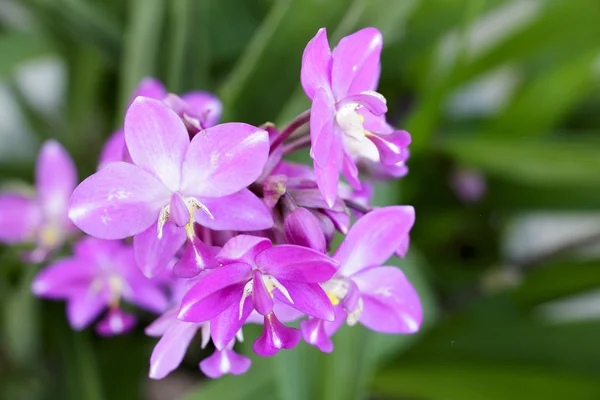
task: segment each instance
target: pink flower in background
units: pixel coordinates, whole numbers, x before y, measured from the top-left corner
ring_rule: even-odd
[[[381,33],[375,28],[366,28],[342,39],[332,53],[327,38],[326,31],[323,27],[308,44],[305,49],[302,61],[301,80],[304,91],[312,101],[310,121],[311,155],[319,188],[328,204],[333,207],[337,194],[340,170],[355,189],[360,189],[358,170],[355,163],[358,158],[376,159],[386,165],[395,165],[403,161],[406,157],[404,150],[411,142],[410,135],[404,131],[389,132],[378,125],[386,120],[382,117],[387,111],[386,99],[376,91],[380,72],[380,56],[382,45]]]
[[[106,239],[120,239],[135,235],[134,244],[137,262],[147,276],[153,276],[166,266],[187,238],[191,245],[199,246],[192,228],[195,221],[212,229],[255,230],[269,228],[272,224],[270,213],[262,201],[246,189],[261,173],[267,159],[269,146],[266,132],[246,124],[231,123],[214,126],[203,131],[190,141],[186,128],[177,114],[162,102],[148,98],[138,97],[129,108],[125,120],[125,138],[133,164],[121,162],[111,163],[81,183],[72,194],[69,216],[77,226],[90,235]],[[196,259],[198,273],[211,261]],[[238,209],[243,207],[247,212],[244,219],[237,215]]]
[[[357,221],[333,256],[342,266],[332,279],[322,284],[335,308],[335,321],[329,322],[313,318],[300,322],[305,341],[318,347],[323,351],[330,352],[334,346],[329,338],[345,320],[351,325],[359,322],[368,328],[379,332],[390,333],[414,333],[418,331],[422,320],[422,311],[419,296],[401,270],[393,266],[381,266],[403,243],[414,222],[414,209],[409,206],[392,206],[373,210]]]
[[[52,299],[63,299],[67,301],[67,317],[72,327],[79,331],[90,324],[108,307],[108,312],[96,327],[99,334],[107,335],[123,333],[133,327],[135,320],[133,316],[120,309],[120,302],[125,301],[156,313],[163,312],[169,303],[162,287],[164,283],[160,280],[150,280],[141,274],[135,263],[132,247],[119,241],[110,241],[87,237],[74,244],[72,257],[60,259],[42,270],[35,278],[32,284],[32,291],[36,296]]]
[[[64,148],[57,141],[49,140],[44,143],[39,153],[36,168],[35,196],[30,196],[15,192],[8,192],[0,194],[0,242],[9,244],[26,243],[35,243],[36,247],[33,251],[27,254],[27,258],[34,262],[41,262],[54,250],[62,246],[66,240],[73,236],[78,231],[68,218],[68,206],[70,196],[77,184],[77,170],[72,160]]]

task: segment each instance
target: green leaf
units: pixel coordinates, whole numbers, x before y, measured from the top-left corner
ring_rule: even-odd
[[[14,70],[20,64],[26,61],[50,54],[52,54],[52,49],[44,39],[30,33],[11,32],[0,35],[0,53],[2,56],[0,59],[0,79],[6,79]]]

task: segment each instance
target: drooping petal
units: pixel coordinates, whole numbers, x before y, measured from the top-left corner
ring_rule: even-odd
[[[256,255],[273,246],[268,238],[249,235],[238,235],[229,240],[223,247],[217,256],[217,260],[225,264],[236,262],[243,262],[250,265],[254,265]]]
[[[283,279],[298,282],[314,283],[323,282],[331,278],[337,270],[338,264],[331,258],[327,255],[311,249],[299,246],[291,245],[280,245],[272,247],[261,252],[256,257],[256,263],[263,273],[274,276],[279,280]]]
[[[147,77],[142,79],[134,91],[130,99],[130,104],[139,96],[146,97],[158,100],[162,100],[167,94],[167,92],[164,86],[161,81],[155,78],[151,77]]]
[[[327,334],[325,327],[325,321],[312,317],[307,320],[300,321],[300,325],[303,337],[306,342],[319,348],[322,352],[331,353],[334,347],[332,340]]]
[[[128,332],[135,326],[136,318],[131,314],[125,312],[119,308],[111,308],[103,318],[96,324],[95,329],[98,334],[104,336],[112,336],[122,334]]]
[[[106,304],[102,296],[95,294],[93,291],[86,288],[78,291],[70,296],[67,302],[67,318],[72,328],[76,330],[81,330],[88,326],[101,312],[105,308]]]
[[[186,237],[185,230],[178,227],[169,221],[162,227],[162,238],[158,238],[157,221],[143,232],[134,236],[133,245],[135,256],[135,261],[142,272],[146,277],[151,278],[157,275],[172,262],[178,250],[183,246]]]
[[[159,337],[163,335],[170,326],[176,322],[178,322],[176,318],[177,317],[178,309],[176,308],[171,308],[156,319],[152,323],[146,327],[144,331],[146,335],[154,337]]]
[[[255,341],[252,346],[255,353],[261,356],[272,356],[282,349],[293,349],[303,337],[299,329],[287,327],[281,323],[273,313],[265,316],[264,323],[264,328],[263,332]]]
[[[180,278],[192,278],[196,276],[206,269],[216,268],[219,264],[216,257],[221,248],[214,246],[208,246],[194,236],[192,240],[187,239],[185,249],[181,258],[173,267],[173,271],[174,275]]]
[[[217,349],[222,350],[236,337],[236,335],[248,318],[253,310],[253,303],[251,297],[246,297],[242,306],[241,307],[241,316],[240,313],[240,304],[243,294],[241,289],[236,299],[229,307],[210,321],[211,332],[211,336],[214,344]]]
[[[194,136],[185,157],[182,168],[182,194],[198,197],[222,197],[238,192],[254,182],[260,175],[266,162],[269,151],[269,143],[267,131],[242,123],[226,123],[205,129]]]
[[[422,309],[418,294],[400,269],[390,266],[372,268],[352,276],[360,290],[363,302],[363,310],[358,321],[368,328],[379,332],[390,333],[401,333],[410,334],[418,331],[422,321]]]
[[[203,322],[212,319],[232,304],[240,295],[246,282],[250,279],[251,273],[251,267],[243,263],[236,263],[217,268],[211,271],[204,276],[187,292],[182,301],[178,319],[190,322]]]
[[[200,118],[203,126],[205,128],[211,127],[217,124],[222,114],[222,102],[213,94],[208,92],[198,91],[194,91],[183,94],[181,97],[190,107],[194,115]]]
[[[202,372],[207,376],[213,379],[218,378],[226,374],[238,375],[243,374],[251,367],[251,361],[249,358],[239,354],[231,349],[225,349],[220,351],[216,350],[212,355],[206,358],[199,363],[199,366]]]
[[[326,88],[321,87],[317,91],[314,97],[313,102],[311,107],[310,124],[311,148],[310,153],[316,164],[323,168],[328,164],[330,154],[335,143],[333,137],[337,132],[334,131],[336,110],[335,109],[335,101],[332,96],[330,91]]]
[[[64,259],[56,262],[40,271],[33,281],[31,287],[32,291],[36,296],[55,299],[63,298],[67,298],[74,293],[78,293],[82,290],[86,289],[94,278],[94,270],[88,267],[88,264],[77,259]]]
[[[125,161],[125,156],[126,152],[128,153],[125,143],[125,138],[123,129],[119,129],[112,134],[107,140],[104,145],[101,151],[98,166],[98,170],[101,169],[107,165],[112,162]]]
[[[143,97],[137,97],[129,108],[125,117],[124,128],[127,147],[134,163],[160,180],[172,191],[176,191],[180,188],[182,164],[189,144],[189,136],[183,123],[176,113],[161,101]]]
[[[385,165],[394,165],[405,160],[406,158],[406,154],[405,150],[411,142],[411,137],[409,133],[405,131],[399,130],[387,135],[380,135],[372,133],[367,134],[366,136],[376,147],[379,153],[380,161]]]
[[[315,175],[318,187],[320,190],[327,204],[330,208],[334,207],[337,199],[339,176],[342,165],[344,152],[342,146],[342,141],[341,132],[336,132],[332,138],[333,143],[331,146],[331,151],[327,158],[328,160],[326,164],[322,167],[314,163]],[[338,127],[334,125],[334,131],[337,131]]]
[[[252,295],[253,305],[255,310],[262,315],[266,315],[273,311],[273,300],[265,285],[263,281],[261,272],[257,270],[253,270],[253,291]]]
[[[9,244],[20,243],[32,240],[34,235],[35,231],[42,222],[42,215],[41,210],[36,202],[32,199],[24,195],[17,193],[5,193],[0,196],[0,242]]]
[[[333,257],[342,265],[340,272],[347,276],[367,267],[380,265],[388,259],[400,245],[405,236],[411,229],[415,219],[414,208],[410,206],[391,206],[371,211],[356,222],[336,252]]]
[[[48,140],[43,145],[40,151],[36,165],[36,190],[39,204],[42,208],[44,215],[47,218],[61,223],[67,220],[67,211],[70,198],[77,184],[77,170],[71,158],[65,149],[56,140]]]
[[[333,51],[332,76],[332,81],[333,93],[337,99],[342,99],[350,94],[356,94],[365,91],[375,90],[379,79],[380,69],[380,55],[382,47],[382,35],[376,28],[364,28],[351,35],[344,37]]]
[[[122,162],[116,162],[108,165],[85,180],[75,189],[71,198],[69,217],[78,227],[88,234],[105,239],[120,239],[143,232],[157,220],[161,208],[169,202],[171,193],[163,184],[154,177],[137,166]]]
[[[195,221],[208,228],[215,230],[251,231],[267,229],[273,227],[273,218],[271,212],[264,202],[248,189],[242,189],[241,191],[227,196],[215,198],[199,198],[198,200],[207,207],[214,218],[210,218],[203,210],[198,210],[195,214]]]
[[[298,207],[286,216],[284,222],[284,229],[286,240],[291,244],[307,247],[323,253],[326,251],[326,239],[320,222],[315,215],[305,208]]]
[[[197,332],[198,324],[178,321],[176,320],[166,331],[153,350],[150,360],[150,368],[149,377],[153,379],[162,379],[179,366],[191,341]]]
[[[278,291],[275,292],[277,299],[284,303],[289,305],[306,314],[312,316],[329,321],[334,321],[334,311],[330,299],[319,285],[315,283],[299,283],[279,279],[280,283],[285,287],[294,303],[292,303]]]
[[[327,37],[327,33],[325,28],[321,28],[314,37],[310,40],[305,49],[302,57],[301,80],[302,86],[307,96],[312,99],[318,89],[322,87],[329,88],[331,85],[331,73],[332,59],[331,52]]]

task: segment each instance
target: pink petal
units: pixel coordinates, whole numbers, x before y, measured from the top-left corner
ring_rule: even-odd
[[[390,333],[401,333],[410,334],[418,331],[422,321],[422,308],[417,292],[406,278],[403,272],[395,267],[386,266],[369,269],[352,276],[360,290],[363,302],[363,310],[359,321],[368,328],[379,332]]]
[[[241,318],[239,314],[240,304],[243,292],[240,290],[236,299],[229,307],[210,321],[211,335],[214,344],[217,349],[222,350],[234,339],[237,333],[248,318],[253,310],[254,310],[251,297],[247,297],[244,301]]]
[[[36,166],[36,188],[38,201],[46,218],[59,223],[68,223],[67,216],[67,212],[70,198],[77,184],[77,170],[71,158],[65,149],[56,141],[49,140],[44,143],[39,154]]]
[[[356,103],[362,106],[372,114],[376,116],[380,116],[386,113],[388,109],[384,98],[379,94],[375,92],[363,92],[356,94],[351,94],[338,103],[338,107],[342,106],[349,103]]]
[[[28,197],[18,193],[5,193],[0,196],[0,242],[10,244],[26,242],[32,240],[36,230],[42,222],[42,215],[41,210],[35,201]]]
[[[348,95],[376,89],[379,78],[380,70],[380,56],[382,45],[382,35],[376,28],[365,28],[351,35],[344,37],[338,44],[333,53],[332,76],[332,83],[334,95],[338,99],[342,99]]]
[[[170,214],[170,220],[180,227],[183,227],[189,223],[191,218],[190,213],[184,200],[182,195],[177,192],[172,195],[170,202],[170,206],[169,210]]]
[[[36,296],[55,299],[62,298],[68,298],[74,291],[78,292],[87,288],[94,278],[94,269],[89,267],[89,264],[83,263],[79,260],[75,259],[63,259],[52,264],[40,271],[33,281],[31,289]]]
[[[362,187],[359,178],[359,172],[357,167],[354,161],[347,152],[344,152],[343,159],[342,167],[343,175],[354,190],[361,190]],[[349,140],[354,140],[353,138]]]
[[[262,275],[260,271],[254,269],[253,274],[253,290],[252,297],[254,309],[261,315],[266,315],[273,311],[273,300],[264,283],[262,279]]]
[[[131,284],[133,290],[130,292],[123,293],[123,298],[128,302],[136,305],[151,312],[158,313],[165,311],[169,304],[169,300],[164,291],[153,282],[144,278],[146,280],[129,283]]]
[[[402,241],[398,248],[396,249],[395,253],[398,257],[403,258],[405,257],[408,252],[410,243],[410,236],[407,234]]]
[[[325,28],[321,28],[313,38],[308,43],[304,51],[302,60],[301,79],[303,88],[308,97],[312,100],[318,88],[331,86],[331,75],[332,59],[330,47],[327,38],[327,33]]]
[[[166,89],[160,80],[152,77],[147,77],[142,79],[136,88],[132,95],[130,99],[130,104],[139,96],[146,97],[158,100],[162,100],[167,94]]]
[[[380,265],[392,256],[412,227],[415,217],[414,208],[410,206],[390,206],[371,211],[356,222],[336,252],[333,257],[342,265],[341,271],[345,276],[349,276],[365,268]]]
[[[156,319],[148,326],[145,329],[145,334],[149,336],[155,337],[159,337],[163,335],[169,327],[176,322],[180,322],[176,318],[178,312],[178,308],[171,308]]]
[[[193,112],[193,114],[201,119],[202,125],[205,128],[211,127],[217,124],[222,114],[222,102],[214,95],[212,93],[199,91],[184,93],[181,97],[190,107]]]
[[[246,282],[250,280],[251,272],[251,268],[248,264],[238,263],[236,264],[230,264],[210,271],[191,288],[183,298],[180,311],[178,315],[178,319],[190,322],[203,322],[212,319],[232,304],[239,298],[244,286]]]
[[[280,322],[274,314],[270,314],[265,317],[263,333],[256,339],[252,346],[255,353],[261,356],[271,356],[275,354],[281,349],[292,349],[299,343],[302,338],[302,334],[298,329],[287,327]]]
[[[327,255],[308,248],[292,245],[279,245],[267,249],[259,253],[256,257],[256,265],[265,273],[273,276],[280,280],[282,279],[291,281],[312,283],[323,282],[331,278],[337,272],[338,264],[334,260]]]
[[[279,291],[275,292],[278,300],[308,315],[329,321],[333,321],[335,316],[331,302],[326,294],[318,284],[314,283],[300,283],[279,279],[280,282],[286,289],[294,303],[290,303]]]
[[[221,263],[242,262],[250,265],[254,265],[256,255],[272,246],[269,239],[262,237],[247,235],[238,235],[229,240],[223,247],[217,257],[217,258]]]
[[[368,134],[367,138],[373,142],[379,152],[380,160],[384,165],[394,165],[405,160],[406,158],[406,154],[405,150],[411,142],[411,137],[408,132],[399,130],[386,135]]]
[[[125,161],[125,155],[127,151],[125,142],[125,138],[123,128],[116,131],[108,138],[103,147],[100,155],[98,169],[101,169],[107,165],[112,162]]]
[[[198,329],[198,324],[178,321],[176,320],[166,331],[153,350],[150,360],[150,368],[149,377],[153,379],[161,379],[165,377],[179,366],[184,356],[191,341],[195,335]]]
[[[210,356],[201,361],[199,365],[202,372],[207,376],[214,379],[218,378],[226,374],[238,375],[243,374],[251,367],[251,360],[245,356],[235,353],[235,351],[231,349],[225,349],[221,351],[217,350]]]
[[[92,322],[102,311],[107,305],[102,296],[96,294],[90,289],[86,289],[82,290],[79,290],[67,300],[67,317],[72,328],[76,330],[82,330]]]
[[[311,108],[310,123],[311,147],[310,153],[316,164],[322,167],[328,164],[330,155],[334,141],[333,135],[337,133],[334,129],[335,125],[335,116],[336,112],[335,105],[335,101],[328,89],[321,87],[315,94]]]
[[[196,276],[206,269],[216,268],[219,264],[215,258],[220,249],[219,247],[206,245],[196,237],[194,236],[192,240],[187,240],[184,252],[179,261],[174,265],[173,270],[174,275],[180,278],[192,278]]]
[[[187,152],[182,168],[182,193],[198,197],[222,197],[238,192],[254,182],[261,174],[266,162],[269,151],[269,143],[267,131],[242,123],[226,123],[203,130],[194,137]]]
[[[300,189],[291,189],[287,191],[291,194],[298,206],[309,208],[314,208],[331,209],[338,211],[345,211],[346,209],[344,202],[339,199],[334,203],[333,207],[330,208],[324,199],[323,196],[318,188],[304,188]]]
[[[334,347],[333,342],[327,334],[325,328],[325,322],[321,319],[311,317],[307,320],[300,321],[300,325],[303,337],[306,342],[319,348],[322,352],[331,353]]]
[[[126,313],[117,307],[116,309],[110,309],[106,315],[96,324],[96,331],[99,335],[106,336],[111,336],[126,333],[135,327],[136,319],[132,314]]]
[[[108,165],[85,180],[76,188],[71,198],[69,217],[79,228],[90,235],[105,239],[120,239],[143,232],[157,220],[161,208],[169,202],[171,193],[162,183],[145,171],[134,165],[122,162],[117,162]]]
[[[291,244],[307,247],[323,253],[326,251],[326,239],[319,220],[312,212],[302,207],[298,207],[286,216],[284,222],[284,231],[287,242]]]
[[[125,117],[124,128],[127,147],[134,163],[154,176],[161,181],[172,191],[177,191],[180,187],[182,165],[186,151],[189,146],[189,136],[184,124],[175,112],[162,102],[151,98],[137,97],[129,108]]]
[[[341,133],[336,130],[340,129],[334,124],[332,140],[330,151],[327,156],[327,161],[323,166],[319,166],[316,161],[314,164],[315,176],[318,187],[326,202],[329,208],[333,208],[335,206],[338,192],[339,176],[342,165],[344,152],[342,146],[342,142]],[[320,146],[318,142],[316,146]]]
[[[203,210],[198,210],[195,214],[195,221],[208,228],[215,230],[251,231],[268,229],[273,226],[273,218],[271,212],[264,202],[248,189],[242,189],[241,191],[227,196],[215,198],[199,198],[198,200],[207,207],[214,218],[210,218]]]
[[[146,277],[151,278],[157,275],[167,267],[173,260],[177,252],[183,245],[186,239],[185,230],[176,226],[172,222],[168,221],[163,227],[162,234],[162,238],[158,238],[157,221],[143,232],[136,235],[133,240],[133,246],[135,254],[135,261],[142,272]]]

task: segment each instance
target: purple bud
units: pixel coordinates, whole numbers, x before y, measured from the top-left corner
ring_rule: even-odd
[[[191,241],[188,237],[184,252],[180,260],[173,266],[173,272],[177,277],[184,278],[192,278],[196,276],[205,269],[217,268],[218,263],[215,257],[220,248],[212,246],[208,246],[201,241],[195,236]]]
[[[302,207],[298,207],[289,213],[286,217],[284,223],[284,229],[286,238],[289,243],[307,247],[322,252],[326,252],[326,242],[324,233],[319,219],[307,209]]]
[[[99,335],[108,336],[118,335],[126,332],[132,329],[135,324],[136,320],[134,316],[125,312],[119,308],[111,308],[107,313],[95,326],[96,331]]]
[[[480,200],[486,192],[486,181],[484,176],[477,171],[468,169],[459,169],[453,173],[451,180],[451,184],[455,192],[459,198],[466,202],[472,203]]]
[[[321,319],[311,317],[307,320],[300,321],[300,325],[304,340],[308,343],[317,347],[323,352],[330,353],[332,352],[334,346],[332,341],[325,329],[325,321]]]
[[[261,356],[271,356],[275,354],[281,349],[292,349],[299,343],[302,338],[300,330],[293,328],[287,327],[281,323],[273,313],[271,313],[264,317],[264,328],[263,332],[255,341],[252,346],[255,353]]]

